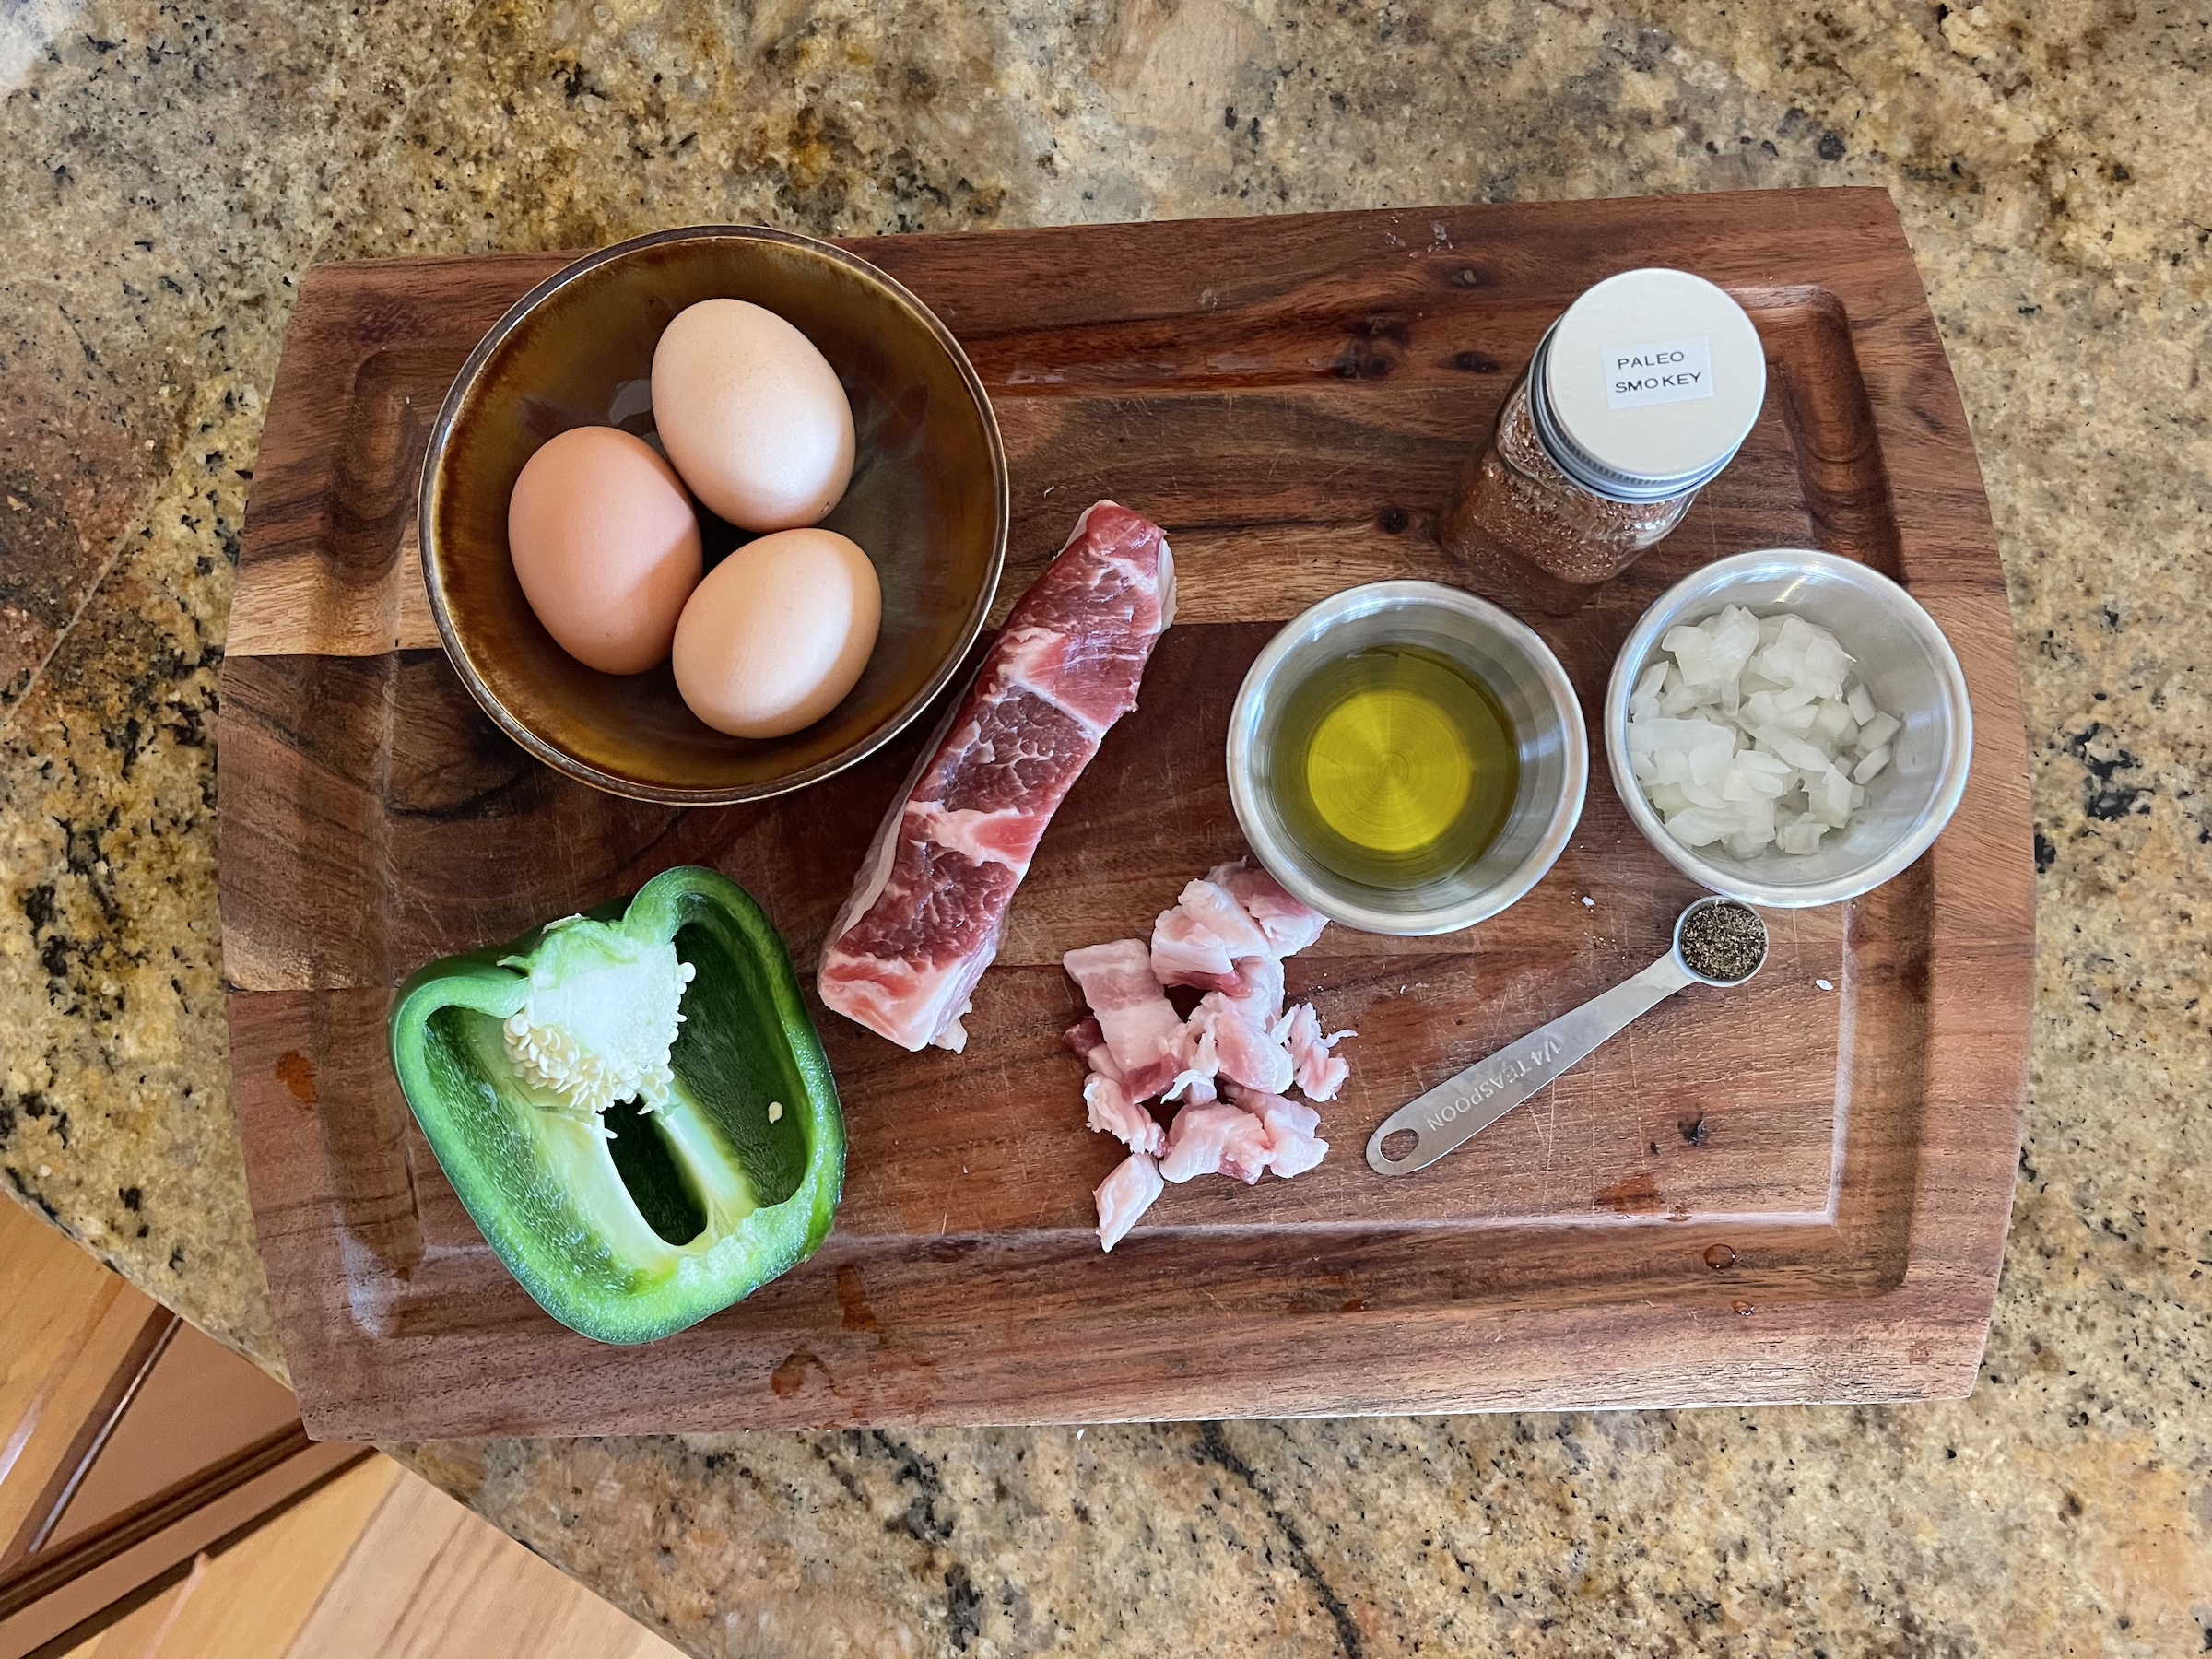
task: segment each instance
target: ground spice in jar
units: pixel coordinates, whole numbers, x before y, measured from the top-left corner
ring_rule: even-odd
[[[1618,501],[1588,491],[1571,479],[1542,448],[1531,410],[1526,375],[1510,394],[1492,440],[1477,453],[1439,530],[1445,547],[1545,611],[1562,615],[1578,607],[1596,585],[1617,574],[1674,529],[1695,499],[1694,490],[1671,500],[1649,502]]]
[[[1750,908],[1730,899],[1700,905],[1681,924],[1680,954],[1690,971],[1702,978],[1733,984],[1749,977],[1762,964],[1769,939],[1763,921]]]
[[[1508,397],[1489,440],[1472,456],[1439,527],[1443,547],[1524,601],[1553,613],[1567,613],[1677,526],[1700,489],[1728,465],[1759,417],[1767,385],[1764,349],[1747,313],[1726,291],[1686,271],[1650,268],[1621,273],[1588,288],[1549,328]]]

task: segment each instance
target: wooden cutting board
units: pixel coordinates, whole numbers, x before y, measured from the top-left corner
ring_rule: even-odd
[[[909,1055],[832,1015],[819,1018],[851,1128],[850,1175],[837,1230],[816,1259],[721,1316],[643,1350],[594,1346],[540,1313],[483,1244],[415,1129],[385,1058],[390,991],[415,966],[625,892],[671,864],[711,863],[750,888],[785,933],[803,975],[928,721],[865,766],[783,801],[689,813],[598,794],[531,762],[480,714],[446,665],[424,604],[412,526],[419,455],[453,372],[500,312],[566,254],[324,265],[306,276],[272,396],[241,554],[223,688],[221,874],[234,1088],[262,1250],[305,1420],[322,1437],[413,1437],[1937,1397],[1971,1388],[1994,1295],[2018,1143],[2032,978],[2030,821],[2006,596],[1967,425],[1897,216],[1879,191],[1826,191],[912,236],[850,242],[930,303],[971,351],[1004,424],[1015,503],[1002,617],[1092,499],[1111,495],[1163,524],[1177,553],[1182,607],[1142,690],[1048,831],[977,1002],[966,1053]],[[1682,994],[1461,1152],[1417,1177],[1380,1179],[1360,1156],[1371,1127],[1417,1092],[1651,961],[1691,889],[1633,831],[1595,748],[1585,817],[1559,866],[1515,909],[1462,935],[1403,942],[1332,928],[1289,971],[1329,1028],[1357,1027],[1351,1084],[1324,1113],[1330,1159],[1299,1180],[1175,1187],[1111,1257],[1097,1250],[1089,1194],[1121,1149],[1084,1127],[1079,1065],[1057,1042],[1079,1005],[1056,963],[1068,947],[1144,932],[1188,877],[1241,850],[1219,758],[1234,688],[1275,626],[1328,593],[1381,577],[1460,578],[1433,540],[1434,516],[1547,324],[1591,282],[1646,263],[1685,266],[1733,288],[1759,324],[1772,368],[1767,410],[1740,456],[1664,546],[1571,620],[1534,619],[1574,676],[1594,731],[1615,646],[1657,592],[1705,559],[1759,545],[1820,546],[1898,575],[1945,626],[1965,666],[1977,718],[1972,781],[1950,830],[1904,877],[1847,907],[1775,915],[1775,954],[1747,990]]]

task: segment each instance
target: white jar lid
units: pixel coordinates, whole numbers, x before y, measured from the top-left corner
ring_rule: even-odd
[[[1632,501],[1663,500],[1699,488],[1726,467],[1756,421],[1765,398],[1766,361],[1760,336],[1741,306],[1720,287],[1685,271],[1653,267],[1621,273],[1589,288],[1558,319],[1539,347],[1530,372],[1531,410],[1546,449],[1574,481],[1602,497]]]

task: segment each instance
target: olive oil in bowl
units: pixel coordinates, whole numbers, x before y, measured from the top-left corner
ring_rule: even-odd
[[[1283,626],[1253,660],[1230,712],[1225,752],[1231,806],[1254,858],[1291,893],[1345,927],[1404,937],[1433,935],[1473,925],[1513,904],[1543,878],[1568,844],[1584,801],[1589,746],[1576,690],[1554,653],[1535,631],[1488,600],[1440,583],[1402,579],[1351,587],[1316,604]]]
[[[1418,888],[1458,872],[1480,858],[1507,823],[1521,781],[1518,745],[1511,722],[1492,691],[1465,667],[1436,650],[1410,643],[1377,643],[1322,664],[1290,690],[1274,729],[1265,766],[1286,831],[1310,857],[1343,879],[1389,890]]]

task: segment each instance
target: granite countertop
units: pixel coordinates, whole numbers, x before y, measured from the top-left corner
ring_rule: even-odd
[[[1967,1402],[1924,1406],[425,1445],[400,1453],[549,1559],[700,1653],[2177,1653],[2212,1647],[2212,1078],[2194,907],[2212,900],[2204,609],[2212,549],[2212,387],[2206,387],[2212,29],[2203,7],[2084,1],[1670,7],[1122,0],[1075,9],[888,2],[406,1],[349,8],[23,0],[0,19],[0,1159],[8,1188],[166,1302],[281,1373],[227,1098],[214,858],[216,686],[242,506],[294,284],[310,262],[359,255],[584,246],[679,222],[753,219],[829,233],[1844,182],[1885,185],[1900,203],[1972,420],[2009,578],[2034,772],[2040,912],[2032,1088],[2004,1279],[1980,1384]]]

